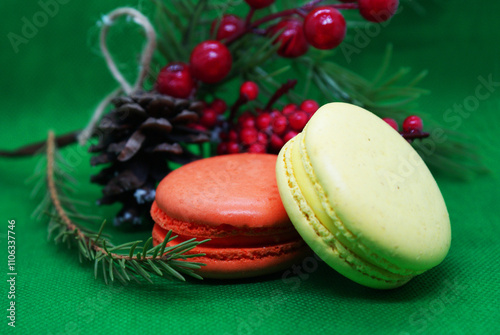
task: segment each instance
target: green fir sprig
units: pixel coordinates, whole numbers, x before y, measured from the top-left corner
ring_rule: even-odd
[[[193,271],[206,264],[188,261],[190,258],[202,256],[205,254],[186,254],[191,250],[205,241],[197,241],[193,238],[172,246],[166,245],[178,236],[172,236],[172,231],[168,231],[162,244],[152,247],[152,236],[144,242],[140,240],[127,242],[119,245],[113,244],[109,237],[103,233],[106,221],[102,222],[98,231],[93,231],[80,222],[88,221],[96,218],[81,213],[76,209],[75,204],[83,203],[70,195],[75,192],[73,185],[75,181],[70,174],[70,166],[59,153],[56,147],[54,134],[50,131],[46,145],[46,155],[39,165],[32,179],[39,177],[33,191],[33,195],[43,188],[47,191],[33,215],[39,219],[44,213],[49,215],[48,238],[56,243],[65,243],[70,247],[76,245],[79,253],[80,262],[87,261],[94,262],[94,274],[96,279],[101,273],[106,284],[117,280],[124,284],[134,280],[138,282],[140,277],[151,283],[153,275],[173,280],[185,281],[184,274],[201,280],[203,278]],[[46,166],[45,171],[40,170],[44,162]],[[45,182],[47,187],[42,188]]]

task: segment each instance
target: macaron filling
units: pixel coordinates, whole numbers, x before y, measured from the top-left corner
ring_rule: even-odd
[[[389,283],[404,283],[423,271],[418,271],[402,269],[370,252],[343,224],[329,204],[325,193],[321,186],[315,178],[304,145],[304,133],[300,133],[284,147],[283,162],[288,179],[288,183],[293,199],[316,233],[327,244],[331,246],[332,250],[352,268],[361,273],[371,278]]]
[[[155,222],[164,229],[176,232],[176,235],[183,236],[187,238],[210,239],[210,241],[204,243],[204,247],[258,247],[282,243],[294,240],[300,240],[300,236],[292,226],[284,227],[270,227],[251,228],[243,226],[236,227],[229,224],[221,224],[216,226],[199,223],[187,222],[174,218],[168,215],[154,202],[151,210],[151,214]]]
[[[229,243],[218,244],[217,241],[208,241],[187,252],[187,254],[206,254],[198,257],[193,261],[203,262],[203,259],[208,259],[222,261],[240,260],[244,259],[251,260],[260,260],[265,257],[281,256],[285,254],[293,254],[305,247],[305,244],[302,239],[296,239],[294,240],[284,241],[266,246],[260,245],[250,245],[244,246],[235,244],[231,247]],[[164,239],[168,230],[162,228],[159,224],[155,224],[153,231],[153,241],[154,245],[160,244]],[[174,234],[179,236],[169,243],[168,246],[174,246],[193,237]]]

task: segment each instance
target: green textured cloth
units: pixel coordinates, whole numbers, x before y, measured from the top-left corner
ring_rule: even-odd
[[[185,334],[302,334],[306,333],[339,334],[491,334],[500,332],[499,309],[500,230],[498,170],[499,166],[500,80],[500,4],[495,1],[476,2],[452,0],[443,2],[424,0],[414,2],[425,12],[420,14],[405,0],[402,12],[347,60],[340,51],[335,56],[339,62],[368,77],[376,72],[386,45],[391,42],[394,48],[392,71],[404,66],[412,66],[414,73],[428,68],[429,74],[421,85],[432,92],[420,100],[420,107],[444,125],[468,136],[493,173],[468,182],[458,181],[439,174],[437,180],[448,206],[452,224],[452,246],[449,254],[441,265],[416,278],[402,288],[389,291],[377,291],[361,287],[345,279],[323,263],[307,259],[301,265],[302,275],[284,274],[249,280],[171,282],[159,279],[152,285],[106,286],[101,279],[94,280],[92,264],[78,262],[77,254],[47,241],[45,224],[29,218],[38,201],[29,197],[33,184],[27,185],[23,182],[33,171],[37,158],[10,159],[0,158],[1,215],[0,252],[4,280],[0,288],[2,320],[0,333],[39,334],[126,334],[130,333]],[[139,1],[80,1],[58,0],[59,7],[48,9],[51,15],[42,15],[43,6],[37,1],[8,1],[1,1],[0,95],[1,99],[0,149],[12,149],[31,142],[45,139],[49,128],[60,134],[83,127],[101,98],[116,86],[98,52],[96,37],[99,29],[96,24],[102,15],[122,4],[138,5]],[[100,189],[88,182],[89,174],[96,171],[88,166],[89,155],[73,146],[63,152],[77,169],[75,175],[80,183],[80,197],[93,203],[100,196]],[[9,220],[15,220],[16,262],[15,299],[8,299],[7,234]],[[14,48],[9,38],[9,33],[21,34],[26,21],[35,21],[41,26]],[[119,39],[127,55],[135,55],[141,43],[132,46],[119,30],[113,37]],[[109,228],[122,241],[147,237],[147,233],[126,234]],[[16,329],[7,326],[10,301],[15,301]],[[96,214],[111,218],[114,208],[92,208]],[[465,105],[462,115],[453,109],[455,105]],[[126,56],[119,61],[127,66]]]

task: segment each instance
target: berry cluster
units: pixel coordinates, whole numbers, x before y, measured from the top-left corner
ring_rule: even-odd
[[[160,70],[155,87],[158,92],[178,98],[190,98],[194,96],[199,82],[213,84],[221,81],[231,72],[232,62],[232,56],[228,46],[236,40],[249,33],[261,34],[274,39],[273,43],[278,46],[277,52],[280,56],[289,58],[298,57],[306,53],[310,46],[319,49],[332,49],[338,46],[344,39],[346,32],[346,21],[339,10],[346,9],[358,9],[362,17],[369,21],[376,22],[386,21],[393,16],[399,6],[399,0],[341,0],[342,3],[318,6],[321,0],[313,0],[302,6],[267,15],[257,20],[252,21],[254,11],[270,6],[275,0],[244,0],[251,7],[246,19],[233,15],[226,15],[212,21],[210,32],[214,39],[201,42],[193,48],[190,56],[189,63],[177,62],[170,63]],[[264,29],[258,28],[265,24],[270,24]]]
[[[274,109],[270,111],[262,110],[257,110],[256,114],[247,111],[240,115],[235,126],[228,131],[220,134],[221,143],[217,147],[217,155],[245,152],[258,153],[278,153],[284,144],[301,132],[304,127],[310,118],[318,108],[317,102],[310,100],[305,100],[300,106],[293,104],[288,104],[281,110]]]
[[[280,110],[272,108],[271,104],[295,85],[293,81],[282,86],[275,94],[269,105],[262,109],[257,108],[253,112],[248,110],[237,116],[237,109],[244,104],[257,98],[259,91],[259,87],[255,82],[247,81],[240,86],[240,96],[227,114],[228,106],[222,99],[215,98],[211,103],[205,102],[198,122],[187,125],[191,128],[201,131],[209,131],[216,135],[215,142],[219,142],[216,151],[217,155],[247,152],[256,153],[273,153],[277,154],[284,144],[303,130],[306,124],[319,107],[318,103],[313,100],[305,100],[299,105],[290,103]]]
[[[269,108],[270,109],[258,109],[253,113],[249,111],[244,112],[238,117],[236,123],[229,119],[228,126],[220,134],[220,142],[217,148],[217,155],[245,152],[258,153],[278,153],[279,151],[286,142],[301,132],[308,121],[319,107],[317,102],[313,100],[305,100],[300,105],[292,104],[288,104],[281,110]],[[240,99],[253,98],[257,97],[255,93],[258,88],[256,84],[252,82],[246,82],[241,86],[240,93]]]

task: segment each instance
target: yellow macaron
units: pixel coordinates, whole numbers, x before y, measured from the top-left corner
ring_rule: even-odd
[[[347,103],[330,103],[320,108],[311,119],[303,131],[284,146],[279,154],[276,171],[279,191],[286,210],[298,232],[314,251],[329,265],[343,275],[360,284],[373,288],[386,289],[401,286],[417,275],[439,264],[445,257],[450,247],[451,233],[449,218],[445,203],[436,182],[427,167],[418,154],[404,138],[379,117],[362,108]]]

